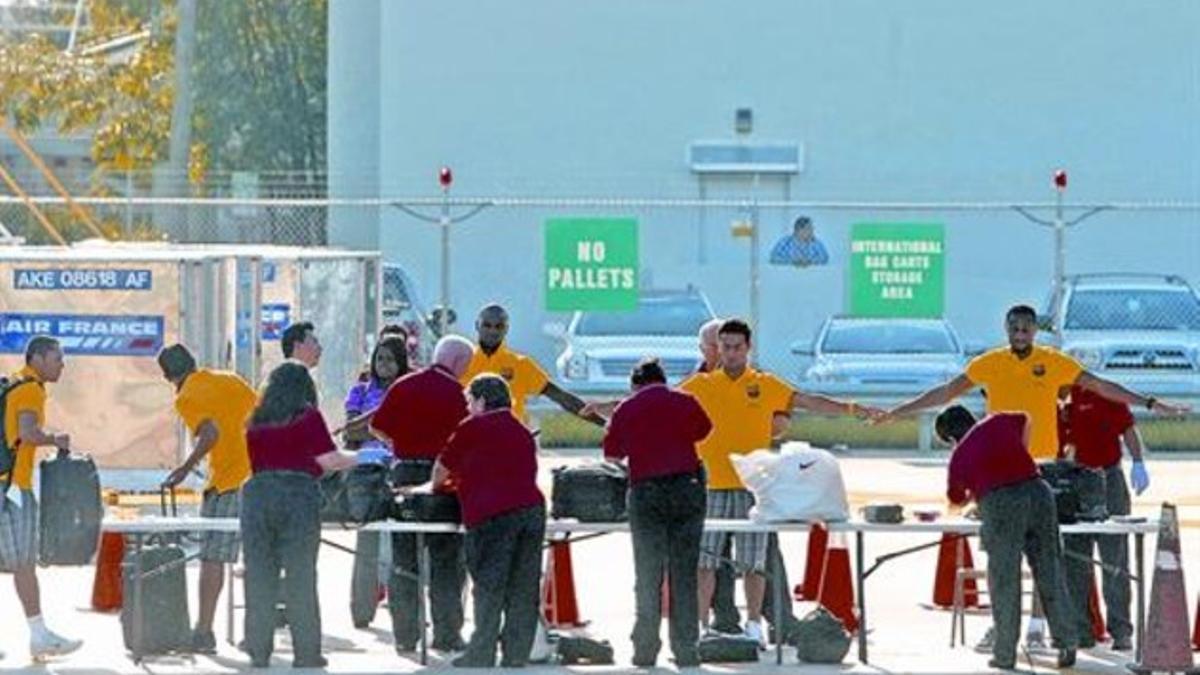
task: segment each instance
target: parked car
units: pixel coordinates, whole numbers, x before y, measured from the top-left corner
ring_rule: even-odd
[[[1052,295],[1040,320],[1043,340],[1062,349],[1091,370],[1137,391],[1166,396],[1200,396],[1200,297],[1184,278],[1173,275],[1145,274],[1087,274],[1067,277],[1059,301]]]
[[[833,316],[824,322],[811,343],[793,343],[792,353],[811,358],[812,362],[800,379],[805,387],[813,390],[853,394],[873,394],[885,398],[919,392],[951,379],[962,371],[967,355],[963,344],[950,324],[942,319],[876,318]]]
[[[699,291],[691,288],[680,291],[642,291],[636,310],[621,312],[582,311],[574,313],[568,324],[547,324],[546,333],[562,342],[562,350],[556,361],[557,374],[563,384],[575,391],[588,392],[613,392],[628,391],[631,368],[643,357],[652,356],[659,358],[671,383],[676,383],[692,372],[701,360],[697,335],[701,325],[715,317],[708,299]]]

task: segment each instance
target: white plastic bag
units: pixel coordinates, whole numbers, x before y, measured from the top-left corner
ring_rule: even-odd
[[[750,519],[759,522],[804,521],[843,521],[849,519],[849,507],[845,487],[836,458],[826,450],[814,448],[803,442],[790,442],[784,444],[780,451],[758,450],[746,455],[732,455],[731,460],[744,485],[754,494],[756,503],[750,512]]]

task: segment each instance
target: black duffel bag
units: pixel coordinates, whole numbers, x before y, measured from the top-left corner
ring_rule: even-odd
[[[420,485],[431,480],[434,459],[406,459],[402,458],[395,461],[392,465],[390,472],[390,481],[393,487],[400,487]]]
[[[760,645],[757,640],[743,636],[733,635],[702,636],[698,644],[699,658],[702,663],[724,663],[757,662],[759,658]]]
[[[394,502],[392,517],[397,520],[417,522],[462,523],[461,507],[457,495],[452,493],[437,493],[421,491],[404,494]]]
[[[1069,460],[1060,460],[1038,464],[1042,479],[1048,483],[1055,497],[1058,519],[1061,524],[1069,524],[1079,522],[1100,522],[1108,518],[1106,481],[1104,471],[1099,469],[1084,466]]]
[[[555,649],[560,665],[610,665],[614,664],[614,651],[612,645],[606,640],[599,640],[584,636],[561,636],[557,641]]]
[[[842,663],[851,646],[851,634],[846,631],[843,622],[822,606],[819,606],[799,621],[795,633],[795,644],[798,658],[801,662],[816,663]]]
[[[553,470],[552,501],[552,518],[573,518],[583,522],[616,522],[626,520],[626,495],[629,483],[628,471],[623,465],[607,462],[599,462],[570,467],[560,467]]]
[[[356,523],[360,524],[387,519],[392,511],[393,494],[388,481],[388,468],[380,464],[360,464],[348,470],[328,473],[320,481],[322,500],[321,518],[323,522]]]

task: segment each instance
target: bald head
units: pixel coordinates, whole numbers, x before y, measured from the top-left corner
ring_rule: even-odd
[[[714,369],[719,362],[719,343],[718,336],[719,330],[723,322],[721,318],[714,318],[704,324],[700,329],[698,334],[699,340],[699,346],[703,356],[706,365],[709,370]]]
[[[473,347],[469,341],[457,335],[447,335],[439,339],[435,346],[433,356],[433,362],[449,370],[456,378],[461,376],[466,371],[472,356]]]
[[[498,304],[488,304],[480,310],[476,323],[477,337],[479,345],[490,354],[500,347],[507,334],[509,317],[505,308]]]

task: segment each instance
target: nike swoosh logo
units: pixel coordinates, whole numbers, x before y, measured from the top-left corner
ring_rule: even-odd
[[[799,465],[799,469],[801,470],[805,470],[816,464],[815,460],[805,464],[807,463],[800,463]]]

